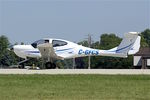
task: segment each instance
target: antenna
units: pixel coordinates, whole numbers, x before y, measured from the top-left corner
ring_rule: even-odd
[[[91,56],[89,54],[88,59],[88,69],[91,69]],[[91,36],[92,35],[88,34],[88,46],[90,49],[91,45]]]

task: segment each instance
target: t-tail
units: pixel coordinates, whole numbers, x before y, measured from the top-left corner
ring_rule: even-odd
[[[139,36],[139,32],[128,32],[130,33],[126,33],[124,36],[124,37],[119,46],[109,50],[101,50],[99,51],[99,55],[104,56],[121,57],[125,58],[128,57],[128,55],[132,55],[138,52],[140,48],[140,43],[141,37]]]

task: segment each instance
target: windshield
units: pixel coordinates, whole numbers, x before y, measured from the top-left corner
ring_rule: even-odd
[[[35,41],[35,42],[31,44],[34,48],[38,48],[36,47],[40,44],[49,43],[49,40],[40,39],[42,40]]]

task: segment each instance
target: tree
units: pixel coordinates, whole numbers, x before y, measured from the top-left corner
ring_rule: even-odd
[[[84,40],[85,41],[82,41],[77,44],[82,45],[84,45],[82,46],[88,47],[88,41]]]
[[[105,68],[109,69],[120,68],[118,69],[125,68],[132,68],[132,64],[133,66],[132,62],[133,60],[132,56],[129,57],[125,59],[124,58],[108,57],[96,56],[92,56],[91,59],[91,68]],[[96,41],[98,42],[92,43],[91,47],[97,49],[105,49],[105,50],[113,48],[119,45],[122,39],[114,34],[108,34],[104,33],[106,34],[102,34],[100,38],[100,42]],[[88,61],[87,57],[84,57],[79,59],[78,57],[76,61],[78,61],[77,64],[78,62],[78,66],[81,65],[83,66],[77,67],[80,68],[87,68],[87,65]],[[83,41],[79,43],[82,44],[84,46],[88,46],[88,42],[87,41]]]
[[[16,64],[18,56],[17,58],[16,55],[12,52],[14,51],[10,51],[7,49],[10,43],[9,42],[8,38],[6,36],[2,35],[1,37],[0,35],[0,52],[1,50],[0,55],[0,66],[9,66],[13,64]]]
[[[1,36],[0,37],[0,65],[2,66],[3,65],[5,61],[4,60],[5,56],[4,58],[4,54],[6,54],[7,48],[9,44],[8,38],[3,35]]]
[[[118,62],[119,63],[115,62],[120,60],[118,58],[108,57],[103,57],[97,56],[99,57],[92,57],[92,67],[95,68],[115,68],[118,66],[115,66],[121,64]],[[122,39],[117,36],[114,34],[108,34],[104,33],[106,34],[102,34],[100,38],[100,43],[97,49],[105,49],[105,50],[113,48],[119,45]]]
[[[141,47],[150,47],[150,29],[147,29],[142,32],[141,33],[141,38],[142,36],[141,43]]]
[[[0,35],[0,49],[1,53],[0,51],[0,57],[1,57],[3,53],[7,50],[9,43],[8,38],[6,36],[2,35],[1,37]]]
[[[142,34],[141,37],[141,48],[145,47],[149,47],[149,46],[146,40]]]
[[[108,34],[104,33],[106,34],[102,34],[100,38],[100,48],[103,49],[110,49],[119,45],[122,39],[120,38],[114,34]]]
[[[132,56],[129,57],[125,59],[123,58],[109,57],[93,56],[91,62],[92,60],[92,68],[99,68],[114,69],[128,68],[132,68],[132,67],[133,63],[132,65],[133,60]],[[119,45],[122,39],[114,34],[102,34],[100,38],[100,44],[97,43],[93,45],[97,45],[94,47],[100,47],[96,49],[110,49],[115,47]]]

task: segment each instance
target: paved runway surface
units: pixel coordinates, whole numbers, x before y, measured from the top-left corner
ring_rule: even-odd
[[[126,75],[136,75],[141,74],[150,75],[150,69],[144,69],[146,70],[142,69],[52,69],[40,70],[36,70],[20,69],[0,69],[0,74],[53,74],[51,75],[55,74],[53,75],[58,74],[106,74],[115,75],[119,74]]]

